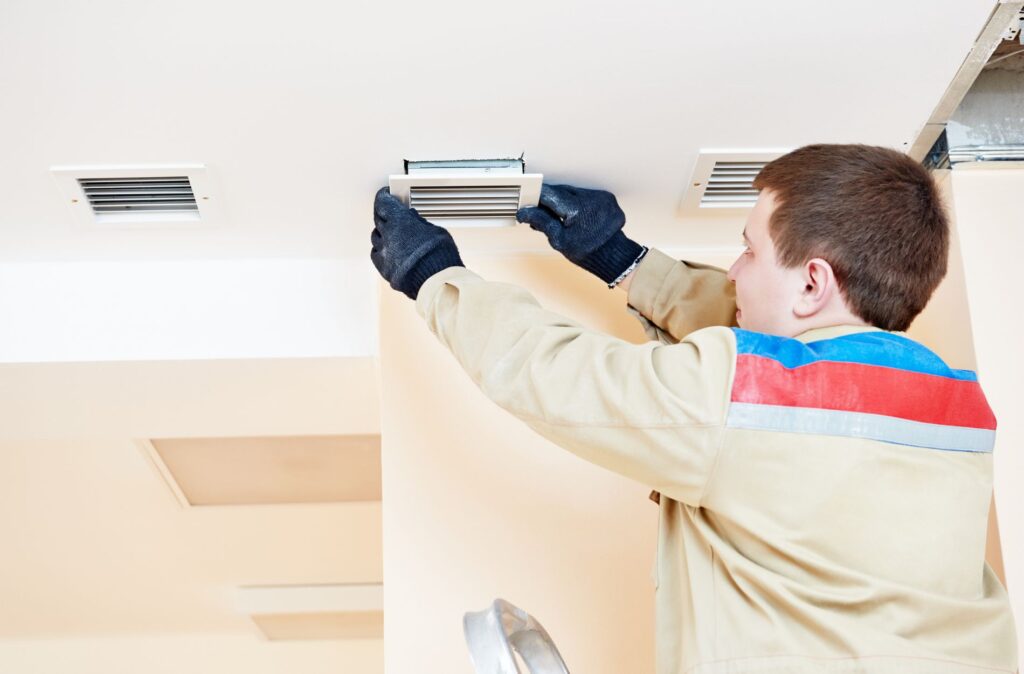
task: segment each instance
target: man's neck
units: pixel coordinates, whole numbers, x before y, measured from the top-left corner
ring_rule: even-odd
[[[865,324],[862,322],[857,324],[844,324],[816,327],[801,332],[793,336],[792,338],[805,343],[833,338],[862,332],[881,331],[881,329],[875,326]]]

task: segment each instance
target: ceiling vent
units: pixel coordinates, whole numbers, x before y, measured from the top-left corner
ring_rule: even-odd
[[[723,150],[702,150],[698,156],[697,163],[681,204],[681,213],[689,215],[700,215],[708,209],[722,209],[745,210],[751,208],[757,200],[758,192],[752,185],[757,175],[768,162],[784,154],[787,150],[737,151]]]
[[[148,227],[174,225],[187,226],[208,226],[217,223],[216,202],[204,165],[179,165],[60,166],[51,169],[61,193],[80,224],[88,226],[127,227]]]
[[[538,205],[543,175],[525,173],[525,164],[522,159],[501,159],[497,160],[405,161],[406,174],[389,176],[390,193],[414,209],[427,220],[446,227],[491,227],[512,226],[516,224],[515,213],[519,208]]]
[[[77,181],[96,215],[127,213],[135,215],[139,213],[167,212],[199,215],[194,192],[187,176],[169,176],[162,178],[81,178]]]

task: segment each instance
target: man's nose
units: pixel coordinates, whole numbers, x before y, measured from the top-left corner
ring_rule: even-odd
[[[727,279],[731,282],[736,283],[735,273],[743,256],[739,256],[733,263],[730,267],[727,272]]]

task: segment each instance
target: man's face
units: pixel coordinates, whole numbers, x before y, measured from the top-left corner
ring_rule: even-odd
[[[728,270],[728,277],[735,285],[737,308],[737,322],[740,327],[749,330],[784,336],[793,336],[799,332],[793,307],[805,285],[800,267],[788,269],[780,266],[776,260],[774,245],[769,235],[768,222],[775,207],[774,194],[771,190],[766,189],[761,191],[755,206],[748,217],[744,231],[745,250]]]

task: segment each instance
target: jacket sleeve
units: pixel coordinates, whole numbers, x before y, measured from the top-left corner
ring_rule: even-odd
[[[736,311],[734,285],[727,279],[725,270],[713,266],[676,260],[657,249],[652,248],[637,267],[631,280],[627,298],[627,310],[640,321],[648,338],[666,344],[678,342],[689,333],[710,326],[735,326]]]
[[[472,379],[489,398],[549,440],[587,460],[653,487],[673,499],[699,506],[721,440],[735,358],[735,339],[731,330],[716,327],[690,335],[681,343],[669,345],[652,342],[636,344],[596,331],[542,307],[528,291],[516,285],[487,281],[464,267],[451,267],[432,276],[421,288],[415,306],[434,334],[453,354]]]

